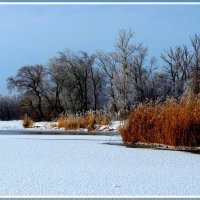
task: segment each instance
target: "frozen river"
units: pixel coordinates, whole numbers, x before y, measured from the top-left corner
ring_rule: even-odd
[[[162,151],[162,150],[127,148],[121,145],[121,140],[120,136],[102,136],[80,135],[43,135],[33,132],[28,135],[28,132],[13,131],[0,131],[0,196],[10,195],[21,196],[27,195],[34,196],[81,196],[121,196],[170,195],[200,195],[200,176],[199,172],[200,166],[200,155],[184,152]]]

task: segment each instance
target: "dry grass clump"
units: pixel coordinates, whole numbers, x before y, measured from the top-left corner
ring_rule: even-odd
[[[23,127],[26,128],[31,128],[33,126],[33,122],[26,114],[23,119]]]
[[[64,116],[60,116],[58,119],[58,128],[63,128],[65,123],[65,117]]]
[[[162,103],[158,101],[153,103],[140,104],[136,109],[131,115],[127,123],[121,130],[121,135],[124,143],[128,143],[133,144],[138,142],[147,143],[153,143],[164,144],[172,146],[200,146],[200,95],[196,95],[189,93],[178,100],[172,99],[168,99],[166,102]]]
[[[110,122],[109,121],[108,117],[98,114],[94,114],[90,112],[89,112],[84,115],[73,116],[73,115],[62,116],[58,118],[58,128],[64,128],[67,130],[74,130],[82,128],[86,128],[89,130],[93,130],[95,129],[95,125],[106,125]]]

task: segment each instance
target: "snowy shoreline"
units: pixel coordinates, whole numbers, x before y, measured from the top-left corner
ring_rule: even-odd
[[[119,130],[118,132],[120,125],[120,121],[114,121],[109,124],[110,125],[104,126],[100,126],[98,125],[96,130],[90,131],[87,130],[89,129],[83,129],[83,128],[76,130],[66,130],[62,128],[57,128],[57,122],[35,122],[32,128],[24,128],[22,124],[23,124],[23,121],[21,120],[15,120],[11,121],[0,121],[0,134],[3,132],[27,132],[37,134],[47,134],[51,135],[55,134],[66,135],[111,135],[119,135]]]
[[[97,125],[97,126],[96,130],[88,131],[88,129],[83,129],[83,128],[76,130],[66,130],[62,128],[57,128],[57,122],[35,122],[32,128],[24,128],[22,124],[24,122],[21,120],[16,120],[14,121],[0,121],[0,135],[53,135],[70,136],[120,136],[119,128],[122,122],[118,121],[112,121],[109,125],[105,126],[101,125]],[[165,145],[166,144],[148,143],[141,143],[139,142],[134,144],[124,143],[123,145],[129,148],[137,148],[152,149],[163,150],[182,151],[194,153],[200,153],[200,147],[191,147],[177,146],[177,147]]]

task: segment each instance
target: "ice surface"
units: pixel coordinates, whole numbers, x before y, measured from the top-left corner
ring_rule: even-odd
[[[22,135],[4,135],[0,134],[0,195],[14,195],[49,196],[53,195],[84,196],[102,195],[121,196],[126,195],[130,196],[151,195],[200,195],[200,176],[199,172],[200,166],[200,155],[191,153],[148,149],[127,148],[120,145],[121,141],[119,136],[84,136]]]

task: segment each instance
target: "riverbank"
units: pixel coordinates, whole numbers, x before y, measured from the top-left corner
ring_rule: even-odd
[[[34,132],[34,133],[38,132],[40,133],[59,134],[67,134],[78,135],[76,134],[83,135],[111,135],[119,132],[119,130],[121,123],[120,121],[113,121],[108,125],[97,125],[96,129],[92,131],[87,130],[89,129],[82,128],[75,130],[66,130],[63,128],[58,128],[58,126],[57,122],[36,122],[34,123],[32,128],[24,128],[23,125],[23,121],[21,120],[16,120],[12,121],[0,121],[0,131],[8,132],[11,131],[20,131],[24,132],[28,131],[29,133]]]

